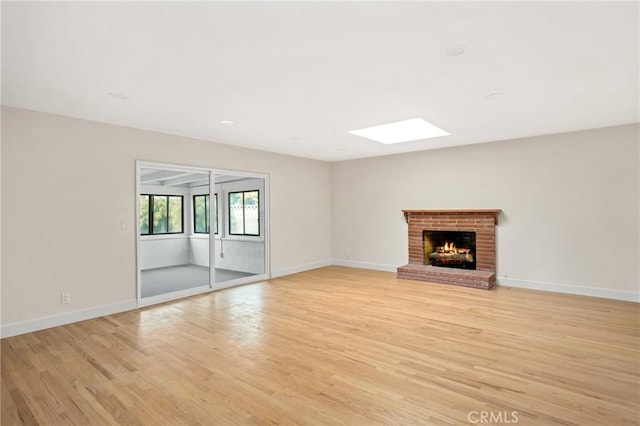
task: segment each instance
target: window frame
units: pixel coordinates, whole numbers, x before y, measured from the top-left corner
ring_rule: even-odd
[[[141,233],[139,228],[138,231],[141,236],[170,235],[185,234],[184,217],[184,196],[177,194],[163,194],[141,193],[139,197],[148,196],[148,233]],[[154,197],[166,197],[167,215],[167,232],[155,232],[153,224],[154,214],[153,202]],[[180,198],[181,207],[180,218],[180,232],[169,232],[169,219],[170,197]],[[139,210],[138,214],[140,214]]]
[[[229,191],[227,194],[227,205],[228,227],[228,234],[233,236],[261,237],[261,222],[260,217],[261,213],[260,204],[260,189],[250,189],[252,190]],[[246,207],[245,200],[245,193],[250,192],[257,192],[258,226],[258,233],[254,234],[246,233],[246,218],[245,211]],[[243,233],[233,233],[231,229],[231,194],[242,194],[242,209],[243,229]]]
[[[210,222],[209,224],[210,215],[206,215],[207,195],[209,198],[209,208],[211,213],[211,199],[210,194],[195,194],[192,196],[193,208],[193,233],[201,235],[210,235]],[[196,201],[196,197],[205,197],[205,228],[208,228],[208,231],[204,232],[200,232],[196,230],[196,207],[195,209]],[[219,217],[217,209],[218,207],[218,194],[214,192],[215,210],[214,208],[215,213],[214,218],[215,218],[214,229],[214,235],[219,235]]]

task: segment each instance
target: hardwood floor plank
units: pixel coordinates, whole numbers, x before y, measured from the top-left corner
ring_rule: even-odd
[[[637,425],[640,414],[640,304],[500,287],[487,291],[395,279],[395,274],[338,267],[329,267],[2,340],[2,397],[1,420],[3,425],[32,424],[137,424],[358,425],[443,425],[468,424],[483,411],[501,417],[492,424],[513,423],[514,412],[520,425]]]

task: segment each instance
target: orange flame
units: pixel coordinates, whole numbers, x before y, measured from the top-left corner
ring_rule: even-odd
[[[454,243],[453,242],[449,243],[450,242],[445,242],[444,249],[447,252],[457,252],[457,249]]]

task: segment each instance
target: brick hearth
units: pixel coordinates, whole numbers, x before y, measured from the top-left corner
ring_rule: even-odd
[[[424,281],[459,285],[477,288],[490,289],[495,284],[496,256],[495,229],[498,216],[501,210],[497,209],[489,210],[403,210],[408,226],[409,258],[409,264],[397,268],[397,278],[420,280]],[[424,264],[424,251],[423,234],[424,230],[435,231],[463,231],[476,233],[476,270],[458,269],[434,266]]]

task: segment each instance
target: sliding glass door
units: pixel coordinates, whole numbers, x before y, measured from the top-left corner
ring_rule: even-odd
[[[200,292],[210,289],[212,281],[210,239],[206,227],[208,223],[208,203],[211,172],[196,169],[173,166],[143,166],[138,167],[138,238],[139,298],[143,304],[155,303]]]
[[[215,235],[215,281],[214,288],[226,287],[229,283],[246,282],[267,275],[267,264],[266,235],[268,230],[266,224],[267,204],[266,177],[237,172],[217,172],[214,178],[215,183],[213,192],[217,200],[217,210],[215,215],[217,222],[217,231]]]
[[[269,278],[268,175],[245,172],[216,170],[139,161],[137,165],[136,206],[137,214],[138,305],[147,305],[227,287],[244,284]]]

